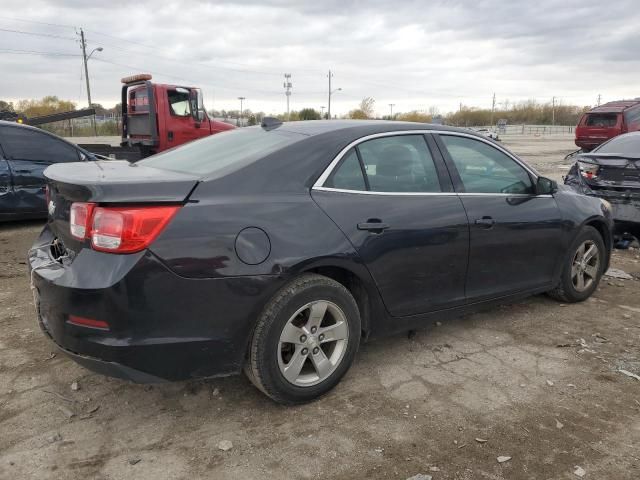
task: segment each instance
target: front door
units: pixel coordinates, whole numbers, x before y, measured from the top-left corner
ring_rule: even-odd
[[[12,176],[13,188],[13,194],[11,212],[15,214],[46,215],[45,194],[44,190],[45,186],[44,170],[52,163],[78,161],[80,160],[78,151],[75,147],[54,136],[36,129],[17,125],[5,125],[0,130],[0,143],[7,159],[8,166]]]
[[[498,296],[528,289],[551,285],[555,270],[564,253],[561,214],[552,195],[535,195],[534,176],[517,160],[487,141],[468,136],[452,134],[440,134],[437,139],[469,219],[470,231],[470,248],[466,292],[469,301]]]
[[[183,144],[201,137],[204,133],[208,136],[208,125],[205,123],[197,122],[192,115],[192,108],[190,100],[191,91],[187,88],[181,87],[167,89],[167,95],[170,117],[167,124],[168,146],[169,148]]]
[[[11,174],[7,160],[2,157],[2,152],[0,148],[0,220],[8,219],[14,210],[15,197],[12,184]]]
[[[453,191],[451,183],[439,153],[432,154],[425,136],[421,134],[389,135],[364,141],[347,152],[322,186],[314,188],[312,194],[314,199],[348,237],[372,275],[387,309],[394,316],[413,315],[461,304],[464,300],[464,290],[469,238],[467,218],[462,203]]]

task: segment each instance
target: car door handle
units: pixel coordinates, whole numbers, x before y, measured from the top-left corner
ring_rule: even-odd
[[[488,216],[483,216],[482,218],[478,219],[475,220],[475,224],[483,227],[488,229],[492,227],[495,223],[495,221],[492,217]]]
[[[366,222],[358,223],[357,226],[358,230],[365,230],[369,231],[373,233],[381,233],[385,230],[389,228],[389,225],[379,220],[375,219],[370,219]]]

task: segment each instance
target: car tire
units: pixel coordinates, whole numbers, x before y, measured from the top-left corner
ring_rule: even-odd
[[[305,403],[316,399],[331,390],[348,370],[356,354],[360,339],[360,313],[356,302],[350,292],[341,284],[327,277],[315,274],[304,274],[281,289],[271,300],[264,309],[258,320],[252,335],[245,370],[246,375],[255,386],[276,402],[289,405]]]
[[[601,235],[596,229],[590,226],[584,226],[572,244],[570,250],[570,254],[565,260],[559,283],[553,290],[547,292],[549,296],[559,301],[570,303],[580,302],[589,298],[596,289],[603,274],[603,270],[606,263],[606,248]],[[597,249],[597,259],[593,255],[587,256],[592,246]],[[582,282],[579,281],[582,275]]]

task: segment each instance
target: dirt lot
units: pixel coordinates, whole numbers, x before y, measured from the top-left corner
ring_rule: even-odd
[[[640,375],[640,281],[604,279],[594,297],[580,305],[561,305],[543,296],[446,323],[427,325],[412,338],[403,335],[363,345],[352,369],[337,388],[324,399],[303,407],[287,408],[273,404],[242,377],[155,386],[136,385],[90,373],[58,353],[36,326],[24,259],[27,250],[41,226],[36,222],[0,226],[0,478],[77,479],[154,479],[177,478],[246,479],[279,478],[404,479],[420,473],[442,479],[576,479],[575,466],[585,469],[587,479],[640,479],[640,382],[617,371],[622,368]],[[543,173],[560,179],[564,155],[573,149],[570,137],[510,137],[504,142],[533,163]],[[612,265],[640,277],[640,249],[615,252]],[[220,440],[230,440],[234,446],[226,452],[217,448]],[[512,457],[498,464],[497,456]]]

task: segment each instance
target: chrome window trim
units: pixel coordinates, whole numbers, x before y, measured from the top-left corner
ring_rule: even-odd
[[[363,191],[337,189],[329,187],[324,187],[324,184],[345,154],[352,148],[368,140],[392,136],[409,135],[441,134],[465,137],[477,140],[483,142],[505,154],[523,168],[534,177],[534,185],[540,175],[534,170],[501,146],[495,144],[487,139],[475,135],[462,132],[441,130],[401,130],[399,131],[382,132],[365,136],[353,141],[341,150],[313,185],[311,190],[338,191],[356,193],[363,193]],[[450,192],[439,192],[435,193],[427,192],[384,192],[364,191],[365,194],[417,195],[432,195],[437,194],[442,195]],[[506,196],[537,196],[533,194],[513,194],[491,193],[466,193],[462,192],[457,195],[483,195]]]
[[[547,194],[542,195],[528,194],[491,193],[472,193],[440,192],[383,192],[377,191],[355,190],[344,189],[320,186],[311,188],[315,191],[320,191],[341,193],[365,195],[399,196],[483,196],[506,197],[517,197],[521,198],[525,197],[532,198],[551,198],[554,196]]]

